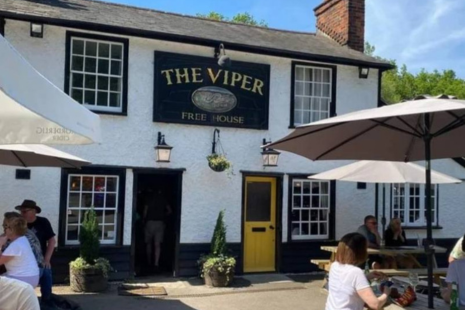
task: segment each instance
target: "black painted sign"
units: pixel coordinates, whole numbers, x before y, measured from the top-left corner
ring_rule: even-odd
[[[269,95],[269,83],[270,65],[243,62],[232,60],[232,65],[228,68],[220,67],[217,63],[217,59],[213,58],[162,52],[156,51],[155,56],[154,107],[153,121],[158,122],[179,123],[200,125],[263,129],[268,129]]]

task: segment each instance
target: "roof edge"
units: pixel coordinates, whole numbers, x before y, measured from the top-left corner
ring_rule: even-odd
[[[278,57],[288,58],[311,61],[329,62],[330,63],[355,66],[365,66],[382,70],[388,70],[395,67],[388,63],[380,63],[347,58],[315,54],[302,53],[294,51],[255,46],[204,38],[164,33],[155,31],[145,30],[87,22],[71,20],[44,17],[25,14],[19,14],[6,11],[0,11],[0,17],[14,20],[39,22],[46,24],[84,30],[130,36],[162,40],[181,43],[205,46],[215,48],[222,42],[228,50],[232,50]]]

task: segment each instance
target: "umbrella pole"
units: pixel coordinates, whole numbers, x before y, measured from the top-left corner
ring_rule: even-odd
[[[382,212],[382,217],[381,221],[382,225],[382,237],[384,240],[384,236],[386,221],[385,212],[386,204],[385,206],[386,202],[385,185],[385,183],[383,183],[383,194],[382,205],[383,203]]]
[[[432,309],[434,308],[433,295],[433,261],[434,249],[430,246],[433,245],[432,234],[432,217],[431,194],[431,146],[430,123],[430,115],[425,113],[424,117],[425,133],[424,138],[425,150],[426,170],[425,168],[426,178],[425,198],[426,200],[425,205],[426,209],[427,231],[427,239],[425,245],[425,251],[427,256],[428,286],[428,308]]]

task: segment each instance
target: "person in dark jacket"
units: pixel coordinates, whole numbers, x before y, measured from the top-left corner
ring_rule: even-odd
[[[402,229],[401,222],[399,218],[393,218],[390,222],[387,229],[384,234],[385,245],[389,247],[393,247],[406,246],[407,242],[405,231]],[[400,267],[409,269],[414,268],[420,268],[422,267],[415,258],[414,256],[406,254],[400,254],[395,257],[397,265]]]

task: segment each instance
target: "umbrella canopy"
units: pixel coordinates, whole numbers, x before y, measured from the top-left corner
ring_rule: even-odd
[[[327,160],[344,159],[400,161],[404,162],[426,160],[425,179],[425,189],[427,228],[426,250],[428,261],[428,307],[433,309],[433,253],[432,246],[431,171],[431,159],[460,157],[465,156],[465,144],[461,143],[465,134],[465,101],[445,99],[439,98],[418,98],[423,100],[409,101],[387,106],[359,111],[320,121],[299,127],[287,137],[265,146],[295,153],[314,160]]]
[[[1,109],[0,118],[0,144],[87,144],[100,141],[100,117],[76,102],[48,80],[37,71],[10,45],[4,37],[0,35],[0,105]]]
[[[376,161],[366,161],[360,161],[308,177],[312,179],[327,180],[336,180],[356,182],[377,183],[411,183],[422,184],[426,183],[425,168],[413,163]],[[461,180],[436,171],[431,171],[431,184],[444,184],[461,183]]]
[[[0,165],[5,165],[29,167],[51,167],[74,168],[80,168],[86,165],[90,165],[91,163],[83,159],[66,153],[44,145],[29,144],[27,145],[16,144],[12,145],[0,145]]]

